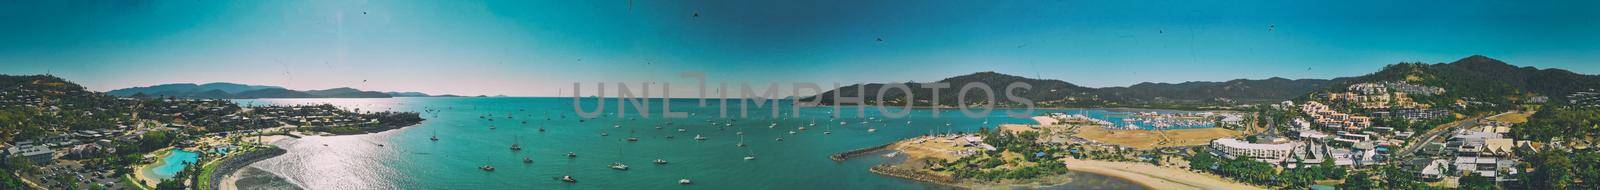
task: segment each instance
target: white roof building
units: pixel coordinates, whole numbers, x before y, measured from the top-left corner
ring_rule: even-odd
[[[1211,141],[1211,147],[1230,156],[1239,157],[1247,157],[1263,161],[1280,162],[1288,158],[1295,149],[1301,144],[1297,142],[1291,142],[1272,144],[1260,144],[1252,143],[1232,138],[1221,138]]]

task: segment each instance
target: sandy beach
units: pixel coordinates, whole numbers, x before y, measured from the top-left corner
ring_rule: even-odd
[[[153,152],[160,152],[154,157],[146,157],[155,159],[157,161],[149,164],[139,165],[133,167],[136,171],[131,172],[136,182],[143,182],[146,186],[153,187],[160,182],[160,179],[155,178],[150,171],[151,167],[159,166],[165,164],[164,159],[167,156],[171,153],[172,148],[168,147]]]
[[[272,173],[253,167],[246,167],[235,172],[227,176],[217,188],[221,190],[250,190],[263,189],[286,190],[303,189],[289,182],[285,179]],[[239,188],[241,187],[249,187],[247,188]]]
[[[241,185],[255,188],[248,189],[301,189],[297,186],[288,182],[275,174],[253,167],[245,167],[224,176],[217,188],[223,190],[239,190]],[[267,142],[267,144],[276,144],[281,141],[295,139],[294,137],[283,135],[274,135],[261,137],[263,142]]]
[[[1161,167],[1139,163],[1097,161],[1093,160],[1080,160],[1068,158],[1064,160],[1070,170],[1097,174],[1120,178],[1138,183],[1150,189],[1158,189],[1162,190],[1177,189],[1237,190],[1254,189],[1265,189],[1258,187],[1231,181],[1212,175],[1196,173],[1180,169]]]

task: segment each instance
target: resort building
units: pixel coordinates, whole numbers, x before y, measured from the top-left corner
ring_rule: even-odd
[[[1514,180],[1500,174],[1503,173],[1515,173],[1515,166],[1518,162],[1515,156],[1516,143],[1511,139],[1503,138],[1499,133],[1477,130],[1466,130],[1456,132],[1446,144],[1446,148],[1454,153],[1454,167],[1463,174],[1470,173],[1475,173],[1480,176],[1495,177],[1497,181]]]
[[[1410,120],[1427,120],[1446,116],[1450,115],[1448,111],[1441,109],[1396,109],[1389,111],[1382,111],[1372,112],[1371,115],[1382,118],[1396,118]]]
[[[20,142],[16,145],[3,150],[9,155],[4,155],[10,158],[20,158],[28,160],[34,163],[49,163],[54,157],[54,151],[48,147],[43,145],[37,145],[32,142],[24,141],[25,142]]]
[[[1361,130],[1372,126],[1372,119],[1369,117],[1352,115],[1335,111],[1325,105],[1315,101],[1309,101],[1301,106],[1301,111],[1311,116],[1313,122],[1328,128],[1348,130]]]
[[[1276,163],[1281,162],[1288,158],[1300,144],[1292,141],[1273,144],[1262,144],[1252,143],[1232,138],[1221,138],[1212,141],[1210,145],[1214,149],[1228,157],[1233,158],[1237,158],[1241,157]]]

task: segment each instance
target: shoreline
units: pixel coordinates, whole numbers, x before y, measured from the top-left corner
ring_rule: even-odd
[[[934,154],[926,153],[926,148],[916,148],[920,146],[936,146],[923,143],[940,143],[929,141],[923,137],[916,137],[894,141],[888,144],[858,149],[834,154],[829,157],[841,162],[854,157],[882,151],[894,151],[907,156],[907,160],[896,163],[885,163],[874,165],[868,171],[880,175],[905,179],[921,183],[965,189],[1013,188],[1023,186],[1038,188],[1058,186],[1071,183],[1070,174],[1050,175],[1033,179],[992,181],[978,181],[955,179],[948,176],[907,167],[915,167],[902,164],[921,159],[940,157]],[[1064,158],[1060,160],[1066,164],[1069,171],[1118,179],[1148,189],[1224,189],[1233,190],[1266,189],[1264,188],[1233,181],[1213,175],[1172,168],[1162,167],[1140,163],[1126,162],[1117,162]]]
[[[291,133],[290,134],[280,135],[274,135],[265,137],[267,142],[266,144],[274,144],[271,148],[280,151],[278,153],[254,160],[239,166],[229,171],[224,171],[220,168],[212,173],[214,175],[220,175],[209,178],[217,182],[212,184],[212,189],[221,190],[231,190],[240,189],[235,185],[239,179],[239,172],[257,162],[287,154],[287,149],[279,148],[275,146],[275,144],[286,141],[302,138]],[[268,174],[283,178],[284,176],[268,172]]]
[[[268,148],[276,152],[264,157],[249,159],[247,163],[232,165],[232,167],[220,167],[212,173],[207,183],[211,186],[211,189],[222,190],[234,190],[238,189],[237,182],[241,179],[239,175],[243,170],[258,162],[284,155],[288,153],[288,149],[279,148],[276,145],[285,141],[291,141],[300,139],[306,136],[326,137],[371,135],[389,132],[394,132],[407,129],[421,125],[423,123],[419,122],[418,123],[385,129],[385,130],[351,134],[341,134],[311,131],[304,133],[297,131],[293,131],[278,135],[273,135],[264,137],[268,144],[275,145]],[[299,188],[305,188],[288,177],[263,169],[261,171],[280,179],[285,179],[285,182]],[[236,160],[232,157],[229,157],[227,161]],[[261,152],[262,151],[254,151],[250,154]],[[262,156],[260,155],[247,155],[250,156]]]
[[[1068,164],[1069,170],[1079,172],[1090,173],[1129,181],[1149,189],[1227,189],[1231,190],[1248,189],[1266,189],[1255,186],[1227,180],[1213,175],[1197,173],[1173,168],[1168,168],[1138,163],[1101,161],[1095,160],[1081,160],[1069,158],[1062,160]]]
[[[204,183],[211,189],[236,189],[221,186],[226,180],[229,184],[237,180],[235,172],[254,163],[267,159],[273,158],[287,153],[287,150],[273,146],[270,146],[263,149],[244,153],[243,155],[229,156],[222,160],[216,161],[216,169],[210,172],[208,178]]]
[[[874,165],[868,168],[869,172],[880,175],[904,179],[920,183],[963,189],[1010,189],[1022,187],[1033,188],[1043,188],[1061,185],[1072,182],[1068,174],[1049,175],[1031,179],[1006,180],[994,181],[983,181],[959,179],[946,175],[909,167],[918,167],[905,165],[913,160],[919,160],[940,157],[922,153],[929,150],[919,148],[906,144],[936,139],[940,137],[926,136],[919,136],[895,141],[882,145],[857,149],[830,155],[830,159],[840,162],[857,157],[890,150],[896,154],[907,156],[906,160],[896,163],[883,163]]]

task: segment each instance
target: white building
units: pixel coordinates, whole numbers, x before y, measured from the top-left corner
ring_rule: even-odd
[[[1245,157],[1270,162],[1282,162],[1290,156],[1294,149],[1301,146],[1298,142],[1289,142],[1274,144],[1259,144],[1247,142],[1232,138],[1221,138],[1211,141],[1211,147],[1231,157]]]

